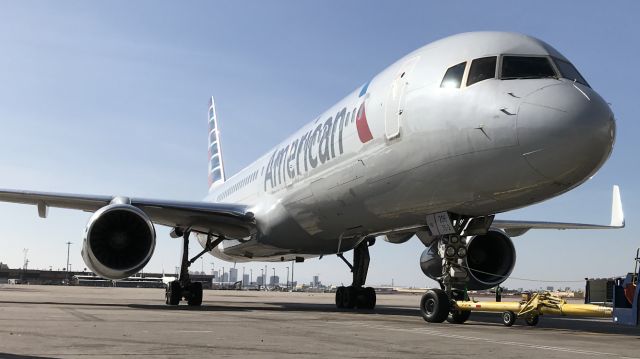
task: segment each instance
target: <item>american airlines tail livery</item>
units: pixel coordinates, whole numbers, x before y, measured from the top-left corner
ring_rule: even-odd
[[[456,35],[431,43],[409,54],[375,76],[237,174],[226,177],[214,101],[209,103],[209,193],[202,202],[185,202],[118,196],[79,195],[9,190],[0,191],[0,201],[37,205],[39,216],[46,217],[49,206],[94,212],[86,226],[82,255],[87,266],[103,278],[123,279],[141,270],[153,255],[156,239],[154,224],[172,227],[172,237],[182,237],[184,246],[180,277],[167,285],[166,304],[177,305],[183,298],[192,306],[202,305],[202,285],[189,279],[188,267],[205,252],[228,261],[289,261],[334,254],[343,259],[353,273],[353,285],[336,290],[336,307],[374,309],[376,300],[374,289],[365,286],[369,262],[369,247],[378,239],[400,244],[415,235],[426,245],[419,262],[424,274],[440,283],[440,288],[427,290],[422,299],[421,313],[428,322],[464,322],[470,313],[457,310],[453,302],[466,296],[466,289],[492,288],[507,279],[515,265],[516,254],[511,238],[533,229],[600,229],[625,227],[618,186],[614,186],[611,225],[495,220],[493,215],[537,203],[571,190],[593,176],[611,154],[615,137],[615,120],[608,105],[565,57],[547,43],[521,34],[497,32],[476,32]],[[188,258],[188,245],[192,233],[204,249],[197,257]],[[342,255],[353,249],[353,262]]]

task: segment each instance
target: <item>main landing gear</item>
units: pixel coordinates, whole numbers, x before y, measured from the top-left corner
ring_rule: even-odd
[[[224,240],[224,236],[219,236],[213,241],[213,235],[209,234],[207,240],[205,247],[200,253],[191,259],[188,258],[189,248],[189,241],[190,231],[186,230],[183,234],[183,251],[179,279],[171,282],[167,285],[165,294],[166,300],[166,304],[171,305],[178,305],[180,301],[184,298],[187,302],[189,306],[201,306],[203,295],[202,282],[191,282],[188,271],[190,265],[203,255],[213,249]]]
[[[374,309],[376,302],[376,295],[373,287],[364,287],[368,271],[370,259],[368,247],[374,244],[375,239],[366,239],[354,248],[354,252],[353,265],[346,260],[342,254],[337,254],[349,267],[353,274],[353,281],[351,286],[341,286],[337,288],[335,299],[337,308],[342,309],[351,309],[355,308],[364,309]]]

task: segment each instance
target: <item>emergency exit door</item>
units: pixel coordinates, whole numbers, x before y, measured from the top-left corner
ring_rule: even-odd
[[[409,82],[410,75],[420,56],[416,56],[409,59],[405,62],[403,64],[397,72],[391,84],[385,103],[385,134],[387,139],[393,139],[400,136],[400,131],[401,121],[404,110],[406,89]]]

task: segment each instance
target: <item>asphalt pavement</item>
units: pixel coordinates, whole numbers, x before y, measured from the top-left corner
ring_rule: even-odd
[[[171,307],[164,304],[164,291],[159,289],[112,288],[13,285],[0,285],[0,358],[108,358],[119,357],[172,358],[229,357],[252,358],[421,358],[430,357],[463,358],[640,358],[640,329],[616,326],[608,319],[586,319],[555,317],[542,317],[537,327],[530,327],[520,320],[512,327],[503,327],[497,314],[473,313],[469,321],[463,325],[425,323],[418,313],[419,295],[390,294],[378,295],[378,307],[372,311],[348,311],[335,309],[333,294],[294,293],[205,290],[203,306],[196,308],[185,306]]]

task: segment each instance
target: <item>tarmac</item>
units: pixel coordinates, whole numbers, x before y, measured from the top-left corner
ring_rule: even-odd
[[[418,314],[419,295],[390,294],[378,295],[378,305],[374,311],[344,311],[335,309],[333,294],[325,294],[205,290],[203,306],[195,309],[182,304],[177,307],[165,306],[163,289],[112,288],[12,285],[0,285],[0,358],[108,358],[119,357],[172,358],[229,357],[252,358],[387,358],[391,357],[410,358],[438,357],[455,358],[640,358],[640,329],[616,326],[608,319],[584,319],[542,316],[538,327],[529,327],[519,320],[513,327],[504,327],[496,313],[472,313],[470,320],[463,325],[426,323]]]

